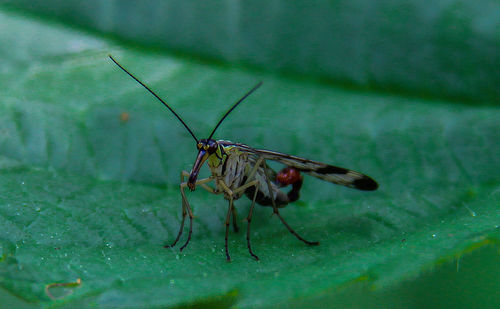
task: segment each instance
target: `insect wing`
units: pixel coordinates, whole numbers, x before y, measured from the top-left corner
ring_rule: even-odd
[[[252,153],[258,156],[262,156],[264,159],[276,161],[310,175],[329,182],[361,190],[369,191],[376,190],[378,186],[377,182],[370,177],[361,173],[343,168],[334,166],[319,162],[310,160],[303,158],[282,153],[261,149],[255,149],[242,144],[232,144],[238,147],[240,151]]]

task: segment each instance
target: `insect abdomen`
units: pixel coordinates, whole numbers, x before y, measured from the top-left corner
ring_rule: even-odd
[[[293,202],[299,199],[299,193],[302,186],[303,181],[303,177],[300,173],[300,171],[292,167],[284,167],[276,176],[276,183],[281,187],[287,186],[291,184],[292,188],[287,194],[289,202]]]
[[[272,190],[276,193],[275,198],[275,202],[276,206],[280,208],[286,206],[290,201],[287,195],[274,185],[274,184],[270,184],[272,185]],[[268,194],[264,194],[260,189],[257,193],[255,201],[260,205],[265,206],[273,206],[271,198]],[[245,190],[245,194],[248,198],[252,200],[255,193],[255,187],[253,186]]]
[[[276,206],[281,208],[285,206],[289,203],[293,202],[299,199],[299,192],[302,186],[303,178],[298,170],[290,167],[286,167],[277,174],[273,175],[273,179],[270,180],[271,190],[273,192]],[[260,181],[260,185],[256,197],[256,202],[263,206],[272,206],[271,196],[268,190],[267,183],[264,178]],[[245,190],[245,193],[249,199],[253,199],[255,192],[255,187],[252,186]],[[291,184],[293,188],[286,194],[280,189]],[[247,181],[245,177],[243,181]]]

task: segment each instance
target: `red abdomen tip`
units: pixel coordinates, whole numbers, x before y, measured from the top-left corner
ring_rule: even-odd
[[[277,182],[284,186],[295,183],[303,178],[302,177],[300,173],[297,169],[291,167],[287,167],[283,169],[276,175],[276,178]]]

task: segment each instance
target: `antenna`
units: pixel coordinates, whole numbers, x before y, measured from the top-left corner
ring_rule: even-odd
[[[257,84],[242,97],[230,108],[220,120],[215,127],[210,135],[208,139],[211,139],[217,129],[226,117],[242,102],[251,94],[256,90],[262,85],[262,81]]]
[[[197,142],[199,141],[198,140],[192,131],[176,112],[152,90],[142,82],[128,71],[121,65],[110,55],[108,55],[111,60],[121,69],[146,89],[153,95],[165,106],[170,110],[185,127],[189,132],[195,140]]]

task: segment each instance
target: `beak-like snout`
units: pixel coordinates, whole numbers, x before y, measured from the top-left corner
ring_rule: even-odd
[[[199,171],[201,167],[208,157],[208,153],[204,150],[202,148],[199,152],[193,167],[190,173],[189,179],[187,184],[190,190],[193,191],[195,190],[195,186],[197,179]]]

